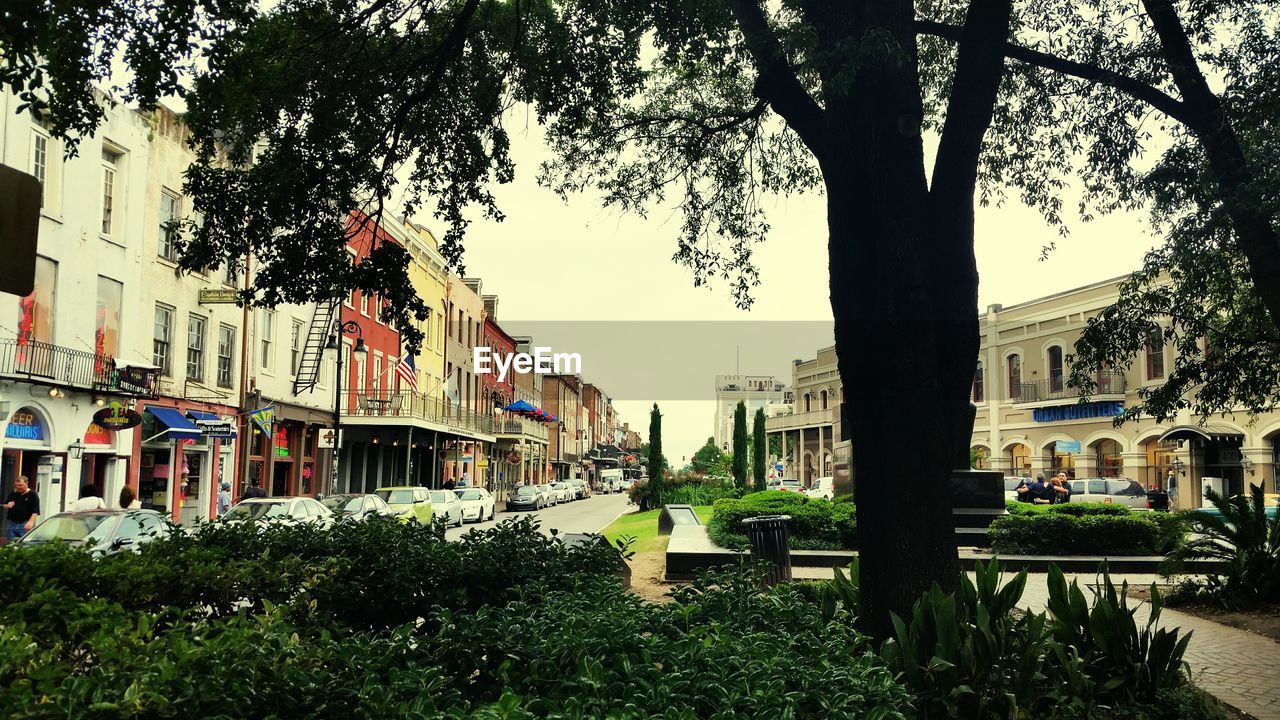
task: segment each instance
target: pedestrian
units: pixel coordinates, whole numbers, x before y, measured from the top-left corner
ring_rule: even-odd
[[[1069,503],[1071,495],[1071,489],[1067,482],[1067,476],[1064,471],[1060,471],[1053,479],[1050,488],[1050,500],[1051,504]]]
[[[445,481],[444,486],[444,490],[451,490],[455,489],[456,483],[451,477]]]
[[[1053,491],[1050,486],[1043,473],[1037,473],[1035,481],[1028,487],[1028,494],[1032,502],[1036,504],[1051,504]]]
[[[72,506],[72,511],[77,511],[101,509],[105,508],[105,504],[102,499],[97,494],[96,486],[92,484],[85,484],[80,488],[79,498]]]
[[[229,511],[232,505],[231,486],[229,482],[223,481],[220,486],[220,491],[217,497],[216,512],[219,517]]]
[[[121,490],[119,497],[119,506],[123,509],[141,509],[141,504],[134,491],[130,486],[126,485]]]
[[[1174,510],[1176,507],[1177,489],[1177,479],[1175,473],[1171,469],[1166,480],[1166,491],[1168,496],[1169,508]]]
[[[5,506],[7,513],[8,524],[6,534],[8,543],[12,544],[31,530],[37,523],[40,511],[39,498],[38,494],[28,486],[28,477],[19,475],[15,483],[15,490],[8,496]]]
[[[456,487],[465,487],[469,486],[470,480],[468,471],[463,470],[460,480]]]
[[[251,487],[245,491],[242,497],[244,499],[266,497],[267,493],[260,486],[261,482],[259,478],[253,478],[250,482]]]
[[[1015,490],[1018,502],[1025,502],[1030,503],[1034,501],[1034,499],[1030,493],[1030,477],[1022,477],[1019,484]]]

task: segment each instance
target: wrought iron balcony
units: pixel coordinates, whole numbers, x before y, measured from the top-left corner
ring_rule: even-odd
[[[494,434],[500,436],[519,436],[548,442],[549,434],[546,424],[523,418],[504,416],[502,418],[494,421]]]
[[[354,417],[414,418],[442,424],[462,430],[492,434],[494,430],[494,421],[492,417],[453,404],[441,399],[428,398],[425,394],[408,391],[398,391],[363,389],[343,390],[346,399],[344,415]]]
[[[155,393],[155,371],[148,369],[125,367],[119,369],[113,357],[36,341],[1,340],[0,345],[0,378],[21,380],[52,386],[140,397],[152,397]]]
[[[1032,403],[1080,398],[1080,390],[1067,385],[1065,374],[1059,373],[1044,379],[1017,384],[1017,394],[1009,399],[1014,403]],[[1124,395],[1126,390],[1124,373],[1115,371],[1106,371],[1095,374],[1096,386],[1091,397]]]

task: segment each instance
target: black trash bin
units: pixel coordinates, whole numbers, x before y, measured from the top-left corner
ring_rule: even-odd
[[[768,587],[792,579],[792,568],[788,543],[789,537],[788,523],[790,515],[767,515],[745,519],[743,522],[751,549],[752,559],[767,563],[768,571],[764,581]]]

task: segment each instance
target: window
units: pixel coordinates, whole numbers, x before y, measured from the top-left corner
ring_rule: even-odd
[[[167,260],[176,262],[178,257],[176,239],[177,233],[176,222],[180,214],[180,200],[177,195],[167,190],[161,190],[159,214],[159,256]]]
[[[45,199],[47,194],[46,185],[48,180],[49,146],[49,137],[40,131],[33,128],[31,173],[41,183],[41,208],[46,207]]]
[[[235,327],[223,324],[219,328],[219,332],[217,352],[217,384],[221,387],[232,388],[233,354],[235,343]]]
[[[382,386],[383,364],[383,356],[379,353],[375,352],[373,362],[373,376],[370,385],[372,389],[372,395],[378,398],[382,398],[381,390]]]
[[[1047,363],[1049,379],[1049,390],[1053,393],[1059,393],[1063,391],[1064,385],[1063,347],[1059,346],[1053,346],[1048,349],[1047,358]]]
[[[972,401],[975,403],[980,403],[984,401],[984,366],[982,362],[978,360],[975,370],[972,392]]]
[[[204,378],[205,354],[205,343],[207,319],[193,314],[189,316],[187,347],[187,364],[186,369],[187,379],[196,382],[203,382]]]
[[[157,304],[155,313],[153,339],[153,364],[159,367],[161,375],[171,376],[171,358],[172,326],[174,309],[161,304]]]
[[[239,283],[239,270],[229,257],[224,267],[224,273],[223,280],[224,284],[233,287],[238,287]]]
[[[115,357],[119,352],[119,341],[122,307],[122,283],[102,276],[97,277],[97,294],[95,332],[95,354]]]
[[[824,410],[828,409],[828,391],[824,389],[820,391],[820,407]]]
[[[1148,333],[1145,344],[1146,366],[1146,380],[1157,380],[1165,378],[1164,351],[1164,345],[1162,329],[1157,327]]]
[[[303,341],[305,336],[304,325],[301,321],[294,320],[292,324],[291,331],[290,352],[291,350],[291,373],[295,376],[297,375],[301,357]]]
[[[425,318],[420,324],[419,328],[423,334],[423,343],[424,347],[431,347],[432,339],[432,327],[433,321],[431,308],[427,308]]]
[[[260,352],[260,366],[265,370],[269,371],[273,369],[274,312],[269,309],[261,309],[260,313],[259,330]]]
[[[1017,400],[1021,398],[1022,394],[1021,383],[1021,360],[1020,355],[1016,354],[1008,355],[1006,359],[1008,370],[1008,397],[1012,400]]]
[[[369,296],[368,292],[360,291],[359,308],[361,315],[368,317],[369,313]]]
[[[34,288],[31,294],[19,299],[19,308],[17,342],[20,347],[31,341],[53,343],[54,316],[53,311],[56,294],[57,263],[45,257],[37,256],[36,260]]]
[[[117,173],[121,154],[104,147],[101,158],[103,174],[102,181],[101,234],[108,237],[112,237],[114,226],[114,210],[117,205],[119,190],[117,186]]]

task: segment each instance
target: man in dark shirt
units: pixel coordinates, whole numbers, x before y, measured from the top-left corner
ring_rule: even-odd
[[[8,520],[6,535],[8,543],[12,544],[22,537],[33,528],[38,521],[40,510],[38,494],[28,486],[28,479],[24,476],[19,476],[15,484],[15,491],[8,496],[5,506]]]
[[[1051,492],[1050,496],[1052,504],[1070,503],[1071,489],[1067,482],[1067,476],[1065,472],[1060,472],[1053,478],[1052,485],[1048,488]]]
[[[244,492],[242,499],[258,498],[267,496],[266,492],[260,486],[260,479],[255,478],[251,480],[251,487]]]

